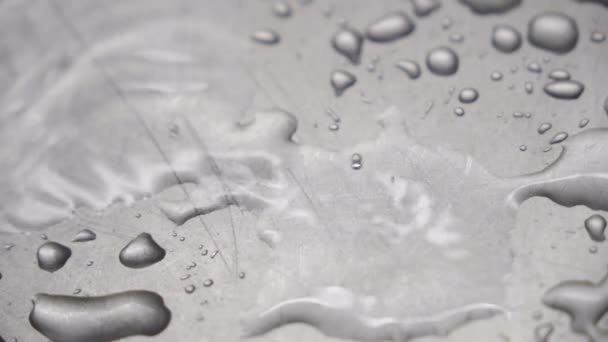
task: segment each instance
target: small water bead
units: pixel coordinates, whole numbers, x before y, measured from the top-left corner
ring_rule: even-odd
[[[141,213],[137,213],[136,215],[135,213],[135,218],[139,218],[138,219],[142,217],[142,214]]]
[[[246,277],[246,273],[244,272],[240,272],[239,274],[239,278],[242,279],[244,279]]]
[[[533,62],[529,64],[528,63],[527,69],[531,72],[536,73],[540,73],[542,72],[542,68],[539,63]]]
[[[577,44],[579,32],[576,22],[570,17],[562,13],[554,12],[546,12],[533,17],[528,24],[528,39],[532,45],[556,53],[562,54],[571,51]]]
[[[186,238],[184,236],[180,236],[182,237],[179,237],[179,241],[182,242],[184,242]]]
[[[356,65],[360,63],[360,59],[362,50],[363,42],[363,35],[357,31],[353,29],[347,28],[343,28],[335,34],[332,38],[331,43],[334,49],[339,53],[347,58],[352,63]]]
[[[338,131],[340,127],[337,123],[333,123],[329,125],[328,128],[331,131]]]
[[[187,294],[189,294],[193,293],[196,289],[195,285],[190,284],[192,285],[187,285],[184,289]]]
[[[568,133],[564,132],[560,132],[556,133],[552,139],[551,138],[550,144],[557,144],[562,142],[568,138]]]
[[[584,222],[585,229],[592,240],[597,242],[601,242],[605,240],[605,232],[607,224],[606,219],[600,215],[596,214],[587,218]]]
[[[180,280],[183,280],[181,281],[189,279],[191,276],[190,274],[184,274],[186,275],[182,275],[180,278]]]
[[[608,113],[608,98],[607,96],[604,102],[604,109],[607,115]]]
[[[591,41],[595,43],[600,43],[605,41],[606,40],[606,36],[604,33],[597,31],[593,31],[591,35]]]
[[[386,15],[369,24],[365,31],[365,36],[370,40],[374,42],[389,42],[406,36],[414,30],[415,26],[413,21],[404,12],[394,12]]]
[[[464,116],[465,112],[465,110],[461,107],[456,107],[454,110],[454,114],[457,116]]]
[[[520,33],[516,29],[511,26],[507,25],[496,25],[493,29],[491,41],[492,45],[498,50],[504,53],[511,53],[519,49],[522,43],[522,37]]]
[[[588,253],[595,254],[596,254],[598,250],[597,246],[591,246],[592,247],[589,247],[588,251],[590,252]]]
[[[77,295],[81,293],[82,291],[82,289],[78,288],[77,288],[73,291],[73,295]]]
[[[491,80],[495,81],[499,81],[502,80],[503,76],[503,74],[501,72],[495,71],[493,72],[492,72],[490,76]]]
[[[547,122],[545,122],[540,124],[537,130],[538,134],[543,134],[550,130],[552,128],[552,124]]]
[[[530,119],[532,117],[532,113],[528,112],[525,112],[524,114],[525,118]]]
[[[219,250],[215,250],[211,255],[210,258],[213,259],[219,254]]]
[[[341,96],[345,90],[351,87],[356,83],[357,79],[352,73],[342,70],[336,70],[331,73],[330,78],[330,84],[334,90],[335,96]]]
[[[526,93],[531,94],[533,93],[533,84],[530,82],[525,82],[524,87]]]
[[[445,18],[441,21],[441,25],[442,29],[447,30],[451,28],[453,24],[453,22],[451,18]]]
[[[438,0],[412,0],[413,9],[416,16],[421,17],[427,16],[441,7],[441,2]]]
[[[86,266],[89,267],[93,265],[95,263],[92,261],[87,261]]]
[[[447,47],[442,46],[431,49],[428,53],[426,59],[426,64],[429,70],[433,73],[437,75],[443,76],[447,76],[452,75],[457,72],[459,65],[459,59],[457,54],[451,49]]]
[[[211,278],[207,279],[203,282],[203,286],[206,287],[211,287],[214,283],[214,282]]]
[[[208,254],[208,250],[206,249],[204,249],[201,253],[201,255],[206,256]]]
[[[5,243],[7,244],[3,244],[5,245],[3,246],[6,251],[9,251],[14,247],[16,246],[12,243]]]
[[[355,170],[357,170],[361,169],[362,165],[362,157],[360,154],[356,153],[354,153],[351,157],[351,168]]]
[[[467,87],[469,88],[463,88],[460,92],[458,97],[460,102],[463,103],[467,104],[475,102],[478,98],[479,95],[477,90],[473,88]]]
[[[534,332],[535,342],[549,342],[549,339],[551,335],[552,335],[554,331],[554,327],[552,323],[548,322],[540,324],[535,328]]]
[[[461,43],[464,41],[464,37],[462,34],[458,33],[454,33],[449,36],[449,40],[454,43]]]
[[[286,18],[291,16],[292,14],[292,9],[290,5],[287,2],[283,1],[276,1],[273,5],[272,9],[274,14],[278,17],[281,18]]]
[[[549,73],[548,77],[553,80],[557,81],[568,80],[572,77],[571,76],[569,72],[563,69],[554,69]]]
[[[520,145],[519,150],[523,152],[527,150],[527,146],[525,145]]]
[[[416,79],[420,77],[421,73],[421,69],[418,63],[412,60],[406,59],[405,60],[401,60],[396,63],[396,67],[403,71],[410,79]]]
[[[514,111],[516,112],[513,112],[512,116],[515,118],[522,118],[524,117],[524,113],[519,111]]]
[[[565,80],[561,81],[554,81],[547,84],[543,89],[545,93],[555,98],[566,100],[570,100],[577,99],[583,92],[585,88],[583,84],[577,81],[571,80]]]
[[[543,314],[542,311],[538,310],[537,310],[532,314],[532,318],[537,321],[541,320],[543,318]]]
[[[274,45],[280,42],[280,35],[275,31],[271,29],[266,28],[264,29],[259,29],[253,32],[250,37],[253,41],[265,45]]]
[[[196,267],[197,266],[196,262],[191,262],[188,266],[187,264],[186,270],[190,270]]]
[[[579,128],[583,128],[587,126],[590,121],[589,119],[584,118],[579,121]]]

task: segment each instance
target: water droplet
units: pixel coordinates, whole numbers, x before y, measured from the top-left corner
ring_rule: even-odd
[[[142,233],[127,244],[121,251],[119,255],[119,260],[124,266],[132,268],[143,268],[159,262],[164,258],[166,253],[164,249],[155,242],[150,234],[146,233]]]
[[[191,262],[188,266],[187,264],[186,270],[190,270],[196,267],[197,266],[196,262]]]
[[[48,236],[45,234],[41,234],[40,237],[42,240],[48,240]]]
[[[591,246],[588,251],[589,251],[590,254],[596,254],[598,250],[597,246]]]
[[[44,270],[50,272],[54,272],[62,268],[65,264],[72,254],[71,249],[65,246],[55,242],[46,242],[40,246],[37,251],[37,258],[39,267]]]
[[[186,274],[182,276],[181,275],[180,280],[184,281],[182,280],[186,280],[190,278],[191,276],[190,274]]]
[[[568,100],[572,99],[576,99],[583,93],[584,89],[584,85],[578,81],[570,80],[565,80],[561,81],[554,81],[549,83],[543,88],[545,93],[555,98]]]
[[[328,126],[328,127],[330,131],[335,131],[339,130],[340,126],[336,123],[333,123]]]
[[[589,119],[584,118],[579,121],[579,128],[583,128],[587,126],[590,121]]]
[[[415,26],[413,21],[403,12],[393,12],[378,19],[369,25],[368,26],[365,31],[365,36],[370,40],[376,42],[389,42],[406,36],[414,30]]]
[[[521,3],[521,0],[494,0],[490,1],[486,0],[461,0],[461,2],[468,6],[471,10],[478,14],[496,14],[503,13],[517,6]]]
[[[164,330],[170,322],[171,314],[165,305],[162,297],[155,293],[146,291],[129,291],[100,297],[78,297],[43,294],[37,294],[33,301],[33,308],[29,317],[30,324],[38,331],[51,340],[56,341],[111,341],[136,335],[154,336]]]
[[[507,25],[496,25],[493,29],[491,42],[494,47],[498,50],[504,53],[511,53],[519,49],[522,43],[522,36],[516,29],[511,26]]]
[[[336,96],[341,96],[344,92],[347,89],[355,84],[357,80],[355,76],[347,71],[341,70],[336,70],[331,73],[330,79],[330,83],[333,89]]]
[[[527,146],[525,145],[520,145],[519,149],[523,152],[527,150]]]
[[[464,116],[465,112],[465,110],[461,107],[456,107],[454,110],[454,114],[458,116]]]
[[[452,19],[448,18],[444,18],[441,22],[441,27],[445,30],[446,30],[450,29],[453,24],[453,23]]]
[[[15,245],[12,243],[7,243],[4,245],[4,249],[7,251],[10,251]]]
[[[351,157],[351,168],[355,170],[357,170],[361,169],[362,165],[362,157],[360,154],[356,153],[354,153]]]
[[[421,17],[427,16],[433,12],[441,7],[441,4],[439,0],[412,0],[412,1],[414,12],[416,16]]]
[[[608,97],[607,97],[604,102],[604,109],[607,115],[608,113]]]
[[[552,124],[547,122],[545,122],[540,124],[537,130],[538,133],[542,135],[552,128]]]
[[[206,249],[204,249],[201,253],[202,256],[206,256],[208,254],[208,250]]]
[[[244,279],[246,277],[246,273],[244,272],[240,272],[239,274],[239,278],[242,279]]]
[[[550,141],[550,144],[557,144],[562,142],[568,138],[568,133],[564,132],[557,132]]]
[[[363,38],[362,34],[352,29],[348,28],[343,28],[335,34],[332,38],[331,42],[334,49],[339,53],[349,59],[352,63],[356,65],[360,63],[360,59],[363,43]]]
[[[542,319],[543,318],[543,314],[542,311],[538,310],[537,310],[533,313],[532,318],[537,321],[538,321]]]
[[[542,71],[542,67],[537,62],[533,62],[529,64],[528,64],[527,68],[530,72],[537,73],[541,73]]]
[[[554,327],[552,323],[548,322],[537,325],[534,331],[535,341],[536,342],[548,342],[550,337],[554,331]]]
[[[182,242],[186,241],[185,240],[185,238],[186,237],[183,236],[179,237],[179,241]]]
[[[292,14],[292,9],[290,5],[287,2],[283,1],[276,1],[273,5],[272,9],[274,14],[278,17],[282,18],[286,18],[291,16]]]
[[[499,81],[502,80],[503,76],[503,74],[501,72],[495,71],[493,72],[492,72],[490,76],[491,80],[495,81]]]
[[[86,266],[89,267],[93,265],[95,263],[92,261],[87,261]]]
[[[135,213],[135,218],[139,218],[138,219],[142,217],[142,214],[141,213],[137,213],[136,215]]]
[[[546,12],[532,18],[529,23],[528,28],[528,39],[532,45],[556,53],[566,53],[574,49],[577,43],[579,34],[576,22],[570,17],[562,13],[554,12]]]
[[[193,293],[196,289],[197,288],[193,285],[189,285],[184,288],[184,289],[187,294],[189,294]]]
[[[429,51],[426,58],[426,64],[429,70],[436,75],[447,76],[451,75],[457,72],[459,65],[459,59],[456,53],[451,49],[447,47],[436,47]]]
[[[214,283],[215,282],[211,279],[206,279],[205,281],[204,279],[203,286],[206,287],[211,287]]]
[[[479,95],[477,90],[473,88],[467,87],[469,88],[463,88],[460,92],[458,97],[460,102],[462,103],[466,103],[466,104],[475,102],[478,98]]]
[[[591,35],[591,41],[595,43],[600,43],[606,40],[606,36],[604,33],[597,31],[593,31]]]
[[[551,71],[548,76],[549,78],[556,81],[569,80],[571,77],[569,72],[563,69],[555,69]]]
[[[280,38],[279,34],[275,31],[271,29],[258,29],[251,34],[251,39],[255,42],[266,45],[272,45],[276,44],[280,42]]]
[[[533,84],[530,82],[525,82],[524,84],[524,88],[526,92],[526,93],[531,94],[533,93]]]
[[[513,112],[512,116],[515,118],[522,118],[524,117],[524,113],[519,111],[514,111],[516,112]]]
[[[96,239],[96,233],[88,229],[84,229],[79,232],[76,235],[72,241],[73,242],[83,242],[92,241]]]
[[[458,33],[454,33],[449,36],[449,40],[452,42],[457,43],[461,43],[464,41],[464,37],[462,34]]]
[[[524,114],[525,118],[529,118],[528,119],[532,117],[532,113],[528,112],[525,112]]]
[[[396,63],[396,67],[403,71],[411,79],[417,79],[421,74],[421,69],[418,63],[412,60],[411,60],[405,59],[407,60],[401,60]]]
[[[598,214],[596,214],[591,216],[584,221],[584,225],[587,232],[590,237],[593,241],[600,242],[605,240],[605,233],[607,222],[605,218]]]

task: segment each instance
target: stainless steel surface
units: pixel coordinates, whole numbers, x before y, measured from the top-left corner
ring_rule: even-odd
[[[109,328],[123,317],[138,320],[127,310],[116,314],[116,307],[149,307],[172,312],[169,324],[156,336],[128,336],[127,341],[332,341],[360,338],[370,331],[358,326],[360,317],[389,318],[405,322],[433,320],[450,335],[420,333],[420,341],[540,341],[538,326],[554,324],[549,341],[586,341],[564,312],[551,309],[541,301],[550,288],[567,280],[599,281],[608,273],[606,243],[590,237],[583,224],[592,214],[606,215],[608,190],[602,180],[608,169],[608,157],[602,154],[608,132],[593,129],[607,126],[608,42],[597,34],[608,34],[608,7],[599,1],[526,0],[502,13],[478,14],[461,1],[442,1],[437,9],[414,11],[410,0],[290,1],[288,9],[271,1],[179,1],[5,0],[0,5],[0,250],[0,336],[7,341],[47,341],[40,331],[46,323],[101,340],[143,332],[149,325]],[[565,54],[536,47],[527,39],[529,19],[548,11],[564,13],[576,20],[579,42]],[[310,324],[289,324],[273,329],[272,311],[267,321],[257,320],[265,310],[290,300],[315,305]],[[416,24],[412,32],[375,39],[386,26],[365,31],[369,24],[395,11],[403,11]],[[458,71],[446,76],[428,69],[427,52],[444,45],[458,54]],[[507,24],[522,33],[522,46],[514,52],[500,52],[491,42],[494,26]],[[571,83],[544,90],[552,70],[563,69],[585,88],[577,99],[560,99],[548,93],[573,92]],[[344,25],[362,34],[344,38],[346,47],[364,36],[359,64],[355,49],[340,55],[331,38]],[[82,306],[82,302],[52,304],[55,297],[38,296],[38,318],[30,319],[35,294],[102,297]],[[338,69],[356,76],[356,82],[340,92],[331,88],[330,75]],[[69,247],[72,253],[61,268],[62,252],[46,251],[42,261],[36,251],[48,240]],[[149,233],[157,245],[140,241],[127,254],[120,251],[142,233]],[[407,59],[418,64],[420,75],[415,76],[395,65]],[[83,228],[96,232],[94,241],[72,241]],[[139,297],[105,296],[135,290],[149,291]],[[600,290],[587,297],[597,304],[608,297]],[[549,144],[558,132],[569,133],[564,142]],[[298,307],[279,312],[304,316]],[[394,331],[417,335],[408,325]],[[313,303],[333,302],[324,311]],[[69,316],[80,307],[86,316]],[[608,337],[599,333],[594,339],[602,342]],[[557,289],[550,299],[559,303]]]

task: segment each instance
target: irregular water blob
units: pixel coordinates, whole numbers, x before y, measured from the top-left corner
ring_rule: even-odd
[[[534,334],[535,342],[549,342],[550,337],[554,331],[554,326],[553,324],[549,322],[545,322],[545,323],[540,324],[535,327]]]
[[[498,14],[503,13],[517,6],[521,3],[521,0],[459,0],[464,4],[468,6],[471,10],[478,14]]]
[[[96,233],[89,229],[83,229],[77,233],[72,242],[85,242],[92,241],[96,239]]]
[[[564,312],[571,318],[571,322],[570,326],[573,332],[587,336],[593,342],[599,342],[606,341],[608,334],[599,327],[598,323],[605,314],[608,313],[608,277],[604,277],[599,283],[595,284],[589,281],[570,280],[562,282],[548,290],[543,297],[543,303],[552,308]]]
[[[46,242],[39,247],[37,251],[37,261],[40,268],[51,273],[56,271],[62,268],[71,256],[72,252],[70,248],[56,242],[48,241],[50,242]]]
[[[533,85],[530,81],[524,83],[524,89],[526,93],[531,94],[533,93]]]
[[[601,242],[605,240],[605,233],[607,222],[605,218],[602,215],[596,214],[589,217],[584,221],[584,225],[585,229],[592,240],[597,242]]]
[[[334,49],[339,53],[349,59],[352,63],[356,65],[360,63],[360,59],[362,50],[363,42],[363,35],[357,31],[353,29],[347,28],[341,28],[332,38],[331,42]]]
[[[596,43],[600,43],[606,40],[606,36],[604,33],[597,31],[593,31],[590,38],[592,42]]]
[[[557,144],[562,142],[568,138],[568,133],[566,132],[557,132],[550,141],[550,144]]]
[[[301,323],[309,325],[329,337],[352,340],[376,342],[389,341],[405,341],[426,336],[445,336],[472,321],[491,318],[504,312],[500,307],[488,304],[476,304],[449,311],[434,317],[407,320],[393,317],[379,317],[369,314],[364,308],[370,306],[365,304],[365,299],[344,288],[335,286],[319,290],[314,296],[291,299],[282,302],[258,314],[247,317],[242,321],[244,336],[249,337],[260,336],[286,325]],[[367,302],[373,302],[373,298],[369,298]]]
[[[468,88],[463,88],[460,92],[458,98],[461,103],[463,103],[467,104],[475,102],[478,98],[479,94],[477,90],[475,88],[467,87]]]
[[[579,31],[576,22],[570,17],[562,13],[554,12],[546,12],[533,17],[528,24],[528,39],[532,45],[552,52],[561,54],[566,53],[574,49],[578,41]]]
[[[413,21],[404,12],[394,12],[384,16],[369,24],[365,31],[365,36],[370,40],[376,42],[389,42],[406,36],[414,30],[415,26]]]
[[[159,262],[165,257],[166,251],[154,241],[151,235],[147,233],[141,233],[134,239],[127,244],[121,251],[119,255],[119,260],[124,266],[132,268],[143,268]]]
[[[493,71],[490,76],[491,80],[495,81],[499,81],[502,80],[503,76],[503,74],[501,72],[497,71]]]
[[[263,29],[259,29],[253,32],[250,37],[255,42],[266,45],[274,45],[280,42],[280,37],[278,33],[271,29],[265,28]]]
[[[522,41],[522,37],[520,33],[514,27],[507,25],[501,24],[493,27],[492,35],[491,40],[492,45],[498,50],[504,53],[511,53],[517,50],[521,47]]]
[[[433,73],[437,75],[443,76],[447,76],[452,75],[457,72],[459,65],[459,59],[457,55],[453,50],[448,47],[441,46],[431,49],[428,53],[426,57],[426,64],[429,70]]]
[[[334,90],[335,96],[341,96],[345,90],[351,87],[356,83],[357,79],[353,74],[347,71],[343,70],[336,70],[331,73],[330,78],[330,84]]]
[[[456,107],[454,110],[454,114],[457,116],[464,116],[465,112],[465,110],[461,107]]]
[[[438,0],[412,0],[412,3],[415,15],[419,17],[423,17],[427,16],[441,7],[441,2]]]
[[[579,128],[583,128],[587,126],[589,124],[590,120],[586,118],[584,118],[579,121]]]
[[[545,122],[540,124],[537,130],[538,134],[542,134],[541,135],[545,133],[552,128],[552,124],[548,122]]]
[[[351,157],[351,167],[353,170],[357,170],[361,169],[362,165],[362,157],[360,154],[356,153],[354,153]]]
[[[79,297],[43,294],[37,294],[33,301],[33,306],[29,318],[30,324],[38,331],[51,340],[66,342],[95,341],[103,342],[115,340],[137,335],[154,336],[163,331],[169,324],[171,317],[171,313],[165,305],[161,296],[153,292],[145,291],[128,291],[105,296],[93,297]]]
[[[568,80],[572,77],[571,76],[569,72],[563,69],[554,69],[549,73],[548,77],[553,80],[558,81]]]
[[[407,59],[403,60],[401,60],[396,63],[396,67],[401,70],[411,79],[416,79],[420,77],[421,73],[421,69],[419,64],[415,61]]]
[[[274,3],[272,8],[273,12],[277,17],[282,18],[286,18],[291,16],[292,14],[292,9],[290,5],[286,2],[281,0],[279,0]]]
[[[527,65],[527,69],[531,72],[536,73],[541,73],[542,71],[542,67],[536,62],[532,62]]]
[[[555,98],[568,100],[577,99],[583,92],[585,88],[583,84],[577,81],[573,80],[564,80],[560,81],[554,81],[549,83],[545,85],[543,89],[545,93]]]

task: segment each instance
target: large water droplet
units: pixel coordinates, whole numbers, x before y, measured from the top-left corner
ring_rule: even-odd
[[[543,49],[557,53],[566,53],[572,50],[577,44],[579,32],[576,22],[570,17],[564,14],[555,12],[547,12],[536,16],[531,19],[528,26],[528,38],[531,44]]]
[[[378,19],[366,27],[365,33],[366,37],[372,41],[377,42],[389,42],[404,37],[413,31],[415,27],[414,23],[404,12],[393,12]]]
[[[48,241],[50,242],[46,242],[39,247],[37,251],[37,259],[39,267],[44,270],[50,272],[54,272],[62,268],[65,264],[72,254],[71,249],[63,245],[56,242]]]
[[[471,103],[476,101],[479,95],[477,90],[469,87],[470,88],[463,88],[460,92],[458,97],[460,102],[463,103]]]
[[[605,233],[607,222],[605,218],[600,215],[596,214],[591,216],[584,221],[584,225],[587,232],[591,239],[594,241],[600,242],[605,240]]]
[[[410,79],[417,79],[421,74],[421,69],[418,63],[412,60],[401,60],[396,63],[396,67],[398,68],[408,75]]]
[[[568,100],[572,99],[576,99],[583,93],[584,89],[584,85],[578,81],[570,80],[565,80],[561,81],[556,81],[548,83],[543,89],[545,93],[555,98]]]
[[[439,0],[412,0],[412,1],[414,12],[417,16],[422,17],[427,16],[436,10],[440,8],[441,4]]]
[[[280,38],[279,34],[275,31],[271,29],[259,29],[255,31],[250,36],[253,41],[258,43],[268,45],[272,45],[276,44],[280,42]]]
[[[554,69],[549,73],[548,77],[553,80],[557,81],[568,80],[572,77],[571,76],[569,72],[563,69]]]
[[[72,242],[83,242],[92,241],[96,239],[96,233],[95,233],[89,229],[83,229],[77,233]]]
[[[332,38],[332,45],[337,52],[341,54],[347,58],[354,64],[359,64],[360,62],[361,51],[362,51],[363,38],[362,34],[352,29],[347,28],[343,28],[335,34]]]
[[[336,96],[341,96],[344,92],[347,89],[355,84],[357,80],[355,76],[349,72],[342,70],[336,70],[331,73],[330,79],[330,83],[333,89]]]
[[[132,268],[144,268],[160,261],[164,258],[166,253],[164,249],[155,242],[150,234],[146,233],[142,233],[127,244],[121,251],[119,255],[119,260],[124,266]]]
[[[541,123],[538,128],[537,131],[541,135],[545,133],[552,128],[552,124],[547,122],[543,123]]]
[[[566,132],[557,132],[550,141],[550,144],[557,144],[562,142],[568,138],[568,133]]]
[[[479,14],[494,14],[503,13],[517,6],[521,3],[521,0],[461,0],[461,2],[468,6],[475,12]]]
[[[498,50],[505,53],[511,53],[519,49],[521,45],[522,41],[522,36],[516,29],[511,26],[507,25],[496,25],[493,29],[491,42],[494,47]]]
[[[38,331],[51,340],[66,342],[93,341],[105,342],[136,335],[142,335],[151,336],[156,335],[165,329],[171,320],[171,313],[165,305],[162,297],[155,293],[147,291],[129,291],[106,296],[94,297],[78,297],[42,294],[37,294],[33,301],[34,306],[29,317],[30,324]]]
[[[437,47],[429,51],[426,58],[426,64],[429,70],[435,74],[443,76],[448,76],[453,74],[457,72],[459,65],[459,59],[456,53],[451,49],[447,47]]]

